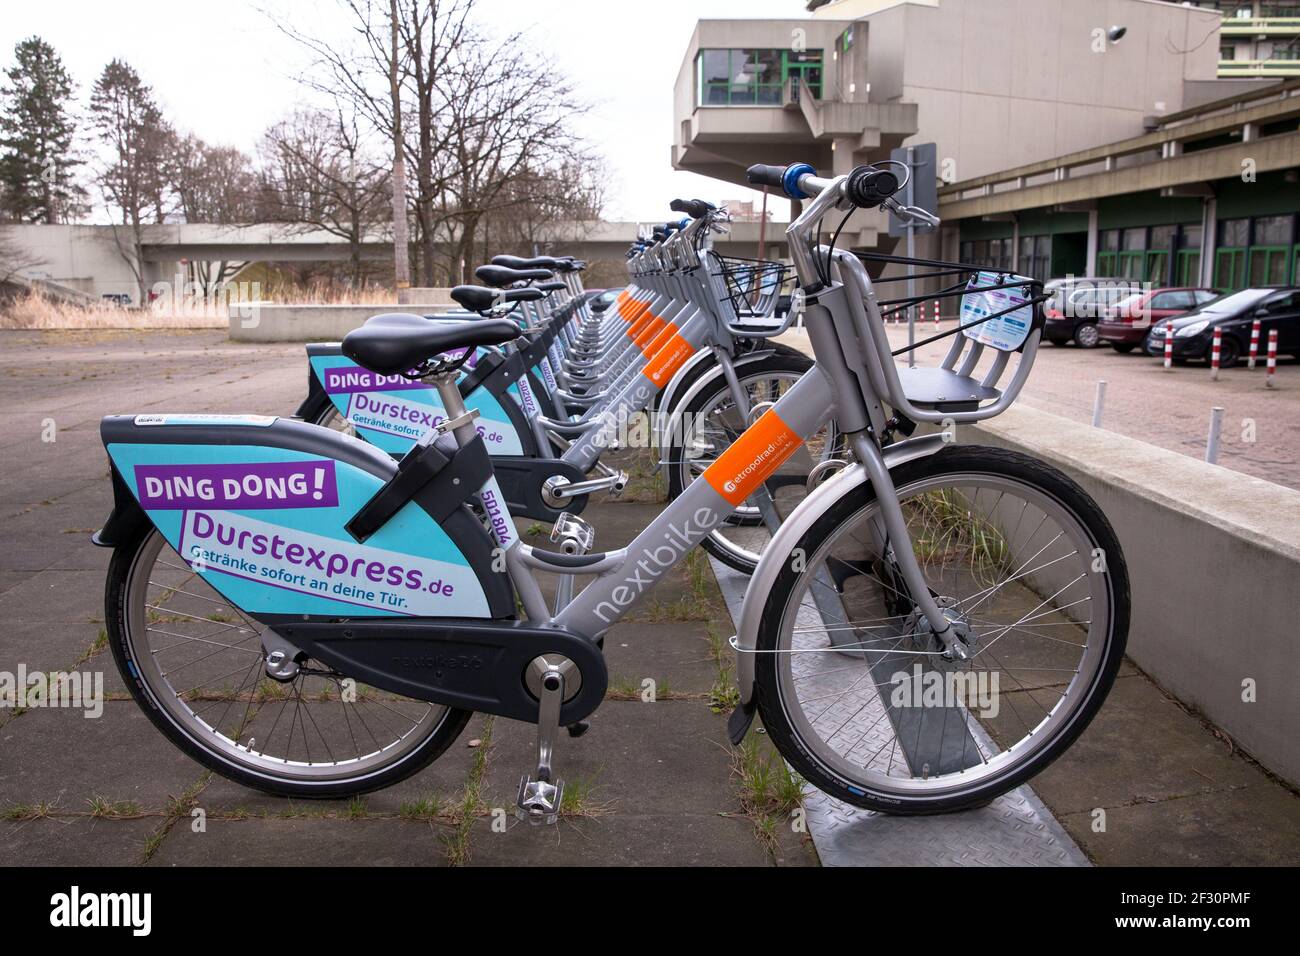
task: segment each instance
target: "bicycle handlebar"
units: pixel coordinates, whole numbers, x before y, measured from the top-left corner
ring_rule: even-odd
[[[717,207],[712,204],[700,199],[689,200],[681,199],[674,199],[670,204],[670,210],[682,213],[696,219],[701,218],[710,212],[715,211]]]

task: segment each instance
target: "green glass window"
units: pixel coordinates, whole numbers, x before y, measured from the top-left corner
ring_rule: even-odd
[[[781,105],[783,85],[792,78],[806,82],[816,98],[822,95],[822,51],[800,51],[776,49],[704,49],[697,56],[697,106],[737,106],[750,105],[776,107]]]
[[[1250,285],[1255,286],[1282,285],[1287,283],[1289,264],[1288,260],[1291,251],[1289,246],[1252,246],[1249,253],[1249,265]]]
[[[1200,271],[1201,257],[1200,248],[1194,249],[1183,249],[1178,252],[1177,257],[1175,280],[1177,284],[1184,286],[1198,286],[1200,282]]]
[[[1214,285],[1226,291],[1235,291],[1246,287],[1246,250],[1239,248],[1221,248],[1216,252],[1215,262]]]

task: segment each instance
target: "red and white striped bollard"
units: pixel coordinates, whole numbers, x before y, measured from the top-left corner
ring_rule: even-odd
[[[1213,331],[1213,335],[1211,357],[1211,379],[1217,381],[1219,377],[1220,364],[1221,358],[1222,334],[1221,328],[1216,326]]]
[[[1249,353],[1248,368],[1252,370],[1256,367],[1261,329],[1261,320],[1255,319],[1252,324],[1250,342]]]
[[[1172,323],[1167,322],[1164,328],[1164,366],[1165,370],[1171,370],[1173,363],[1173,330]]]
[[[1268,339],[1267,364],[1267,371],[1265,383],[1266,387],[1271,388],[1275,387],[1276,362],[1278,338],[1278,329],[1270,329]]]

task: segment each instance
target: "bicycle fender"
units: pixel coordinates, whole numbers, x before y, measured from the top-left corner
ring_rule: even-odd
[[[800,539],[838,500],[869,481],[865,467],[857,462],[835,474],[809,494],[781,524],[773,538],[764,549],[758,565],[747,587],[737,626],[737,651],[736,678],[743,710],[751,717],[754,709],[753,692],[755,661],[754,650],[765,604],[779,574]],[[891,471],[906,462],[936,454],[949,443],[942,433],[922,436],[895,443],[882,450],[886,465]]]

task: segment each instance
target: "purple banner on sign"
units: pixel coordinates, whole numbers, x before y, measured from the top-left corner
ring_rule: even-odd
[[[409,379],[402,375],[383,375],[358,367],[327,368],[323,370],[323,382],[326,392],[330,394],[343,394],[365,392],[375,392],[420,389],[429,389],[429,384]]]
[[[176,510],[200,508],[221,508],[231,510],[252,510],[286,508],[333,507],[338,505],[338,494],[333,460],[321,459],[316,461],[177,465],[135,465],[136,491],[141,506],[147,510]]]

